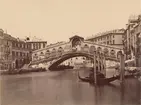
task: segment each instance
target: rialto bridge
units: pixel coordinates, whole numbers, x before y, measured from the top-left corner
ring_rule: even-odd
[[[123,54],[123,50],[119,48],[112,47],[107,45],[102,45],[93,43],[93,42],[86,41],[81,37],[76,35],[72,37],[71,37],[69,42],[63,42],[55,44],[49,45],[45,48],[33,51],[32,56],[32,60],[30,64],[31,65],[37,65],[41,63],[44,63],[51,62],[48,68],[51,69],[56,66],[60,64],[62,62],[70,58],[80,56],[84,56],[93,59],[94,52],[95,54],[96,55],[100,55],[101,59],[104,59],[101,57],[103,57],[107,60],[117,61],[118,63],[119,59],[119,55],[122,51]]]

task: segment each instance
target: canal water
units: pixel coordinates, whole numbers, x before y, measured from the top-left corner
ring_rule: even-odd
[[[101,86],[94,86],[88,83],[82,82],[79,80],[77,75],[78,71],[71,70],[68,70],[64,71],[45,72],[39,73],[34,73],[18,75],[1,76],[0,79],[1,84],[0,89],[1,87],[0,100],[1,105],[141,105],[141,82],[137,79],[127,79],[124,84],[120,84],[120,81],[117,80],[113,82],[109,85]],[[83,71],[79,71],[81,75],[87,74],[87,72]]]

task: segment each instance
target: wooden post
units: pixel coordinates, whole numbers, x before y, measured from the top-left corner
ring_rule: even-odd
[[[96,56],[96,51],[94,51],[93,60],[93,68],[94,72],[93,70],[94,76],[94,84],[97,84],[96,71],[96,60],[97,54]]]
[[[124,54],[121,53],[120,56],[120,79],[122,83],[124,80],[124,75],[125,67]]]
[[[103,52],[101,55],[101,68],[102,72],[104,75],[105,76],[106,76],[105,67],[105,58]]]
[[[103,61],[104,69],[103,67],[104,70],[104,74],[106,78],[106,65],[105,54],[103,56]]]
[[[97,62],[98,72],[100,69],[100,62],[99,64],[100,60],[100,54],[101,53],[97,52],[97,60],[98,64]]]
[[[101,69],[101,73],[105,73],[103,71],[103,54],[101,52],[100,57],[100,62],[101,66],[100,64]]]

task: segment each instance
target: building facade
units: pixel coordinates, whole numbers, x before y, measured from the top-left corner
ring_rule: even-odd
[[[19,68],[23,66],[25,64],[26,64],[30,63],[31,59],[31,46],[27,43],[18,39],[13,41],[12,42],[12,67],[15,68]]]
[[[15,38],[10,35],[6,33],[1,29],[0,30],[0,70],[11,70],[13,69],[22,67],[23,65],[30,62],[31,58],[31,46],[27,43],[25,41],[21,41],[20,39]]]
[[[139,37],[141,34],[141,15],[139,15],[135,17],[129,19],[128,22],[125,32],[124,43],[125,47],[124,45],[124,51],[126,55],[126,59],[129,60],[127,59],[131,59],[135,58],[136,60],[135,59],[136,63],[136,67],[137,66],[139,65],[138,61],[140,53],[141,54],[140,50],[140,46],[139,48],[141,42],[140,39],[140,37]]]
[[[27,42],[30,47],[32,51],[44,48],[47,46],[47,41],[42,41],[41,39],[34,37],[35,38],[27,37],[26,40],[25,38],[26,44]]]
[[[123,48],[124,33],[125,30],[123,29],[115,29],[117,30],[113,30],[105,32],[99,33],[95,35],[93,35],[93,36],[86,39],[86,41],[91,41],[95,43],[100,44],[108,45],[119,48]]]
[[[47,41],[27,41],[28,45],[30,46],[32,51],[40,49],[45,48],[47,44]]]
[[[1,34],[3,33],[0,31],[0,70],[2,69],[3,61],[2,63],[3,60],[3,56],[2,58],[3,53],[2,48],[2,42],[3,38]]]
[[[4,32],[1,28],[0,33],[0,38],[1,36],[0,41],[0,61],[1,63],[0,70],[5,70],[11,68],[12,56],[12,41],[17,39],[15,39],[15,38],[10,35],[6,33],[4,33]]]

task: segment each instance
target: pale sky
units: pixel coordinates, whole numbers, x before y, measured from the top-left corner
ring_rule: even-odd
[[[8,31],[6,32],[12,35],[12,36],[17,37],[24,38],[24,36],[36,36],[44,40],[47,40],[49,44],[50,43],[54,43],[58,41],[66,41],[72,36],[77,34],[85,38],[88,36],[92,36],[92,34],[94,34],[108,30],[110,30],[118,28],[125,28],[125,26],[127,22],[130,15],[134,14],[136,15],[141,14],[141,0],[0,0],[0,28],[1,28]]]

